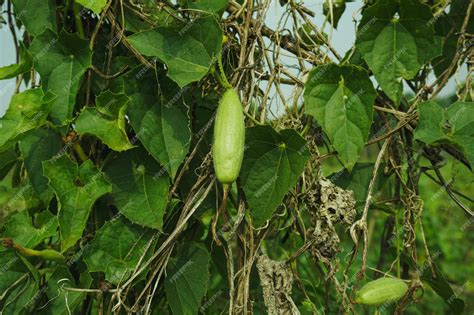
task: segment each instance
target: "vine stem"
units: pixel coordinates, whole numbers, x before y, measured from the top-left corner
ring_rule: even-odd
[[[218,70],[218,72],[215,72],[216,77],[220,84],[226,89],[232,89],[232,85],[229,82],[224,71],[222,61],[222,53],[220,53],[217,60]]]
[[[228,221],[227,212],[227,200],[229,191],[231,187],[231,184],[223,184],[223,196],[221,205],[219,206],[215,216],[214,217],[212,225],[212,230],[214,242],[219,246],[222,246],[222,242],[220,241],[218,236],[217,229],[218,219],[220,214],[224,214],[223,215],[227,222]]]
[[[12,35],[12,38],[13,40],[16,53],[16,61],[18,64],[19,60],[19,55],[20,57],[18,42],[17,35],[13,22],[11,6],[11,0],[9,0],[7,3],[7,7],[8,25]]]
[[[446,182],[446,181],[442,175],[442,174],[438,167],[432,163],[435,173],[442,184],[442,185],[448,194],[455,203],[465,212],[468,217],[474,217],[474,212],[468,207],[464,205],[461,201],[453,192],[450,187],[450,182]]]
[[[87,156],[82,148],[79,143],[75,142],[73,143],[73,147],[81,161],[84,162],[88,160],[88,156]]]
[[[367,223],[368,212],[372,196],[373,189],[375,185],[376,180],[378,171],[380,167],[383,157],[390,143],[392,138],[390,136],[384,143],[377,157],[371,177],[368,189],[367,197],[364,205],[362,218],[356,222],[352,225],[350,230],[351,236],[356,246],[358,245],[358,238],[356,235],[356,229],[359,229],[363,234],[364,245],[363,249],[362,264],[359,276],[364,276],[367,263],[368,240]]]
[[[456,48],[456,53],[448,69],[444,72],[444,76],[442,80],[438,85],[436,90],[433,93],[431,97],[432,98],[436,97],[441,91],[447,83],[452,74],[455,69],[458,62],[462,54],[461,50],[465,37],[466,30],[472,11],[473,5],[473,1],[470,1],[466,13],[461,29]]]
[[[81,18],[81,13],[79,4],[73,3],[73,7],[74,17],[76,25],[77,31],[78,32],[80,37],[83,38],[85,38],[85,36],[83,24]]]
[[[8,288],[4,289],[4,290],[0,296],[0,301],[4,300],[4,299],[10,291],[11,290],[12,290],[20,283],[25,279],[30,277],[30,274],[28,273],[24,273],[24,274],[9,286]]]
[[[112,2],[112,0],[109,0],[103,9],[102,13],[100,16],[99,20],[96,25],[91,36],[91,37],[89,45],[90,50],[93,51],[95,43],[95,39],[101,27],[102,23],[106,16],[107,12],[109,9]],[[123,14],[123,9],[122,12]],[[120,38],[122,35],[121,33],[121,35]]]
[[[234,300],[235,288],[234,281],[235,273],[235,269],[233,261],[233,254],[232,245],[229,241],[227,244],[227,251],[224,251],[225,254],[227,259],[228,278],[229,284],[229,314],[233,314],[234,304]]]
[[[121,286],[126,287],[132,283],[142,272],[146,270],[151,263],[174,241],[184,228],[189,220],[197,210],[209,193],[214,183],[214,178],[213,177],[206,188],[200,187],[198,191],[192,197],[188,196],[188,200],[187,200],[183,210],[182,216],[173,231],[168,237],[147,261]],[[120,289],[117,293],[121,293]],[[117,295],[119,298],[119,294]]]
[[[259,125],[263,125],[262,123],[257,120],[247,112],[244,109],[243,111],[244,115],[251,120],[254,124]]]

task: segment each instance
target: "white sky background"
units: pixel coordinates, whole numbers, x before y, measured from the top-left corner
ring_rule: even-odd
[[[354,2],[347,2],[344,14],[339,21],[338,30],[333,30],[331,36],[331,41],[334,47],[339,53],[342,56],[352,47],[355,41],[355,30],[353,20],[353,14],[359,10],[362,5],[362,1],[356,1]],[[0,30],[0,67],[9,65],[15,62],[15,52],[12,37],[10,31],[7,26],[3,26]],[[9,103],[15,87],[15,79],[9,80],[0,80],[0,116],[3,115]],[[281,7],[278,0],[274,0],[267,15],[266,25],[275,30],[281,17],[285,9]],[[324,19],[322,12],[322,7],[323,1],[305,1],[305,6],[317,14],[312,20],[317,26],[321,26]],[[448,95],[454,92],[456,88],[456,83],[453,78],[443,91],[440,96]],[[458,75],[462,79],[466,74],[465,66]],[[286,92],[291,93],[291,87],[286,87],[282,85]],[[288,63],[291,64],[295,63],[293,58],[288,58]],[[291,29],[291,18],[286,28]],[[4,4],[2,12],[6,9],[6,4]],[[325,31],[329,32],[329,24]],[[355,15],[358,20],[360,15]],[[7,15],[4,15],[5,20]]]
[[[13,40],[8,26],[3,25],[0,31],[0,67],[6,66],[15,63],[15,49],[13,44]],[[0,80],[0,115],[2,115],[6,109],[9,103],[11,97],[15,88],[15,79],[11,79],[9,80]],[[5,8],[6,3],[2,8],[2,13]],[[4,17],[7,15],[5,13]]]

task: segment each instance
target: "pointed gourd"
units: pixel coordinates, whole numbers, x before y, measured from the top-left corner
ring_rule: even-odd
[[[243,158],[245,145],[245,123],[242,105],[236,91],[232,89],[228,89],[223,95],[219,103],[215,120],[213,144],[213,160],[216,177],[222,184],[226,186],[233,183],[239,176]]]

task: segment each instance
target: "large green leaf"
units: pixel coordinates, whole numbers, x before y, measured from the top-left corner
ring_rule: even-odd
[[[19,146],[25,165],[26,169],[28,172],[28,178],[32,186],[46,204],[49,202],[52,197],[52,191],[49,189],[47,180],[43,175],[42,162],[50,159],[57,154],[58,154],[62,147],[61,137],[57,133],[50,129],[37,129],[21,140]]]
[[[306,84],[304,96],[305,102],[305,112],[316,119],[328,136],[346,168],[351,169],[357,160],[364,146],[372,124],[373,106],[376,97],[376,93],[366,71],[361,68],[353,66],[339,66],[331,64],[324,66],[319,66],[311,71]]]
[[[23,73],[28,71],[32,68],[33,62],[32,56],[21,43],[20,48],[20,59],[19,63],[14,64],[0,68],[0,80],[13,78]]]
[[[165,289],[167,300],[174,314],[198,314],[200,303],[207,291],[210,274],[209,275],[210,256],[207,250],[202,246],[195,244],[191,244],[180,252],[177,258],[171,259],[168,265],[167,276],[165,284]]]
[[[215,62],[217,54],[220,53],[222,38],[222,32],[214,17],[209,17],[191,21],[180,26],[158,28],[141,32],[128,37],[128,42],[143,55],[157,57],[167,65],[168,71],[168,76],[181,87],[193,82],[198,81],[207,74],[210,68]]]
[[[18,94],[13,95],[9,106],[4,116],[0,120],[0,151],[4,150],[20,139],[26,132],[36,128],[44,123],[50,110],[50,104],[48,96],[45,96],[42,89],[38,88],[39,89],[30,89]]]
[[[186,109],[178,104],[164,105],[160,104],[156,96],[141,94],[138,93],[131,96],[132,100],[129,107],[128,113],[132,126],[141,142],[151,154],[167,171],[170,176],[174,178],[179,167],[188,153],[191,139],[190,120]]]
[[[271,217],[276,209],[281,203],[284,197],[291,188],[295,185],[298,178],[303,171],[305,164],[310,156],[305,140],[294,130],[288,129],[282,131],[278,133],[269,126],[258,126],[247,129],[246,133],[246,144],[248,148],[245,153],[244,160],[241,172],[241,181],[248,202],[250,207],[250,212],[254,221],[254,226],[261,226]]]
[[[130,100],[125,94],[115,94],[107,90],[96,97],[96,108],[85,108],[80,114],[76,121],[75,126],[76,131],[80,134],[91,134],[96,136],[100,139],[113,150],[120,151],[131,149],[134,146],[129,142],[125,128],[125,117],[127,106]]]
[[[53,189],[58,199],[59,209],[58,217],[61,235],[61,244],[63,252],[74,245],[76,241],[80,239],[87,222],[88,217],[93,205],[98,198],[107,193],[111,192],[111,186],[94,166],[92,161],[88,160],[79,166],[72,161],[67,155],[63,155],[44,162],[43,163],[43,170],[44,174],[49,180],[49,184]]]
[[[30,49],[35,61],[35,68],[39,73],[46,84],[46,90],[51,92],[58,97],[53,101],[51,115],[55,123],[61,124],[66,120],[71,118],[76,101],[76,97],[83,75],[91,65],[92,55],[89,49],[88,41],[80,38],[76,35],[62,31],[58,36],[51,31],[47,31],[34,39]]]
[[[157,229],[161,229],[163,225],[163,216],[166,209],[168,198],[169,181],[163,170],[146,151],[140,148],[138,148],[118,156],[110,161],[103,169],[112,184],[112,194],[115,204],[120,212],[133,222],[145,226]]]
[[[76,0],[74,1],[82,5],[87,8],[92,10],[94,13],[99,14],[100,14],[103,9],[106,5],[107,4],[107,0]]]
[[[33,248],[42,242],[45,238],[55,236],[58,225],[57,218],[48,211],[43,211],[35,217],[35,226],[27,211],[22,211],[11,216],[5,224],[5,232],[3,233],[3,237],[10,237],[17,243],[24,247]]]
[[[43,0],[39,1],[27,0],[13,0],[16,17],[19,18],[24,25],[26,29],[31,35],[36,36],[41,34],[48,29],[52,31],[56,31],[56,3],[52,0]]]
[[[403,93],[402,79],[412,79],[426,62],[441,54],[441,40],[434,36],[433,23],[431,23],[433,16],[429,7],[416,0],[401,0],[397,2],[390,0],[380,0],[364,11],[363,16],[358,28],[356,46],[367,63],[384,92],[394,101],[398,104]]]
[[[446,109],[443,108],[434,101],[419,103],[419,121],[415,133],[415,138],[429,144],[441,142],[448,142],[453,143],[461,148],[472,167],[474,167],[474,103],[470,102],[456,102]]]
[[[126,279],[135,268],[142,254],[142,250],[146,245],[152,236],[151,231],[132,224],[122,217],[119,217],[105,223],[97,232],[95,237],[91,242],[84,252],[84,260],[88,268],[89,272],[104,272],[106,280],[115,284]]]

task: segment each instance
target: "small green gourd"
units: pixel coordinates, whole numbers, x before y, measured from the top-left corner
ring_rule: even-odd
[[[405,295],[408,290],[407,284],[401,279],[395,278],[384,277],[367,283],[356,293],[356,303],[370,306],[377,305],[394,302],[399,300]]]
[[[244,153],[245,141],[245,124],[243,110],[239,97],[235,90],[231,88],[224,93],[219,103],[215,119],[213,146],[213,160],[215,172],[218,180],[225,186],[232,184],[238,177],[240,172]]]
[[[3,247],[8,248],[13,248],[19,253],[24,256],[31,257],[37,257],[41,259],[52,261],[65,262],[65,257],[61,253],[56,251],[52,249],[37,250],[24,247],[17,243],[11,238],[7,237],[8,238],[3,238],[1,243]]]

